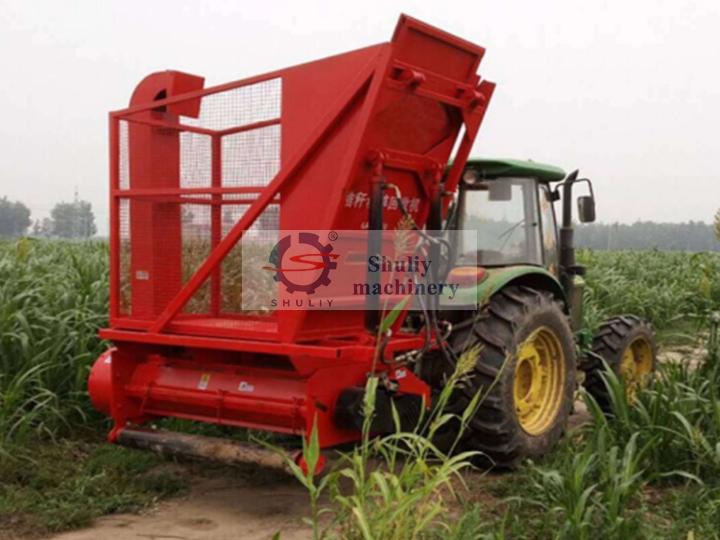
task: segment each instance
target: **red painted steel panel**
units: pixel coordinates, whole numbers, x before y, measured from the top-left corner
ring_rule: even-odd
[[[317,420],[323,446],[355,439],[357,434],[343,431],[332,423],[334,401],[343,388],[364,384],[370,371],[396,373],[391,365],[376,361],[376,336],[364,330],[363,311],[280,311],[264,314],[242,312],[240,283],[237,244],[252,227],[253,234],[272,234],[272,230],[356,230],[367,228],[368,210],[366,204],[372,183],[381,176],[419,203],[411,211],[420,227],[426,222],[432,194],[454,190],[494,88],[475,73],[485,50],[478,46],[403,15],[390,42],[206,89],[202,77],[174,71],[151,74],[136,87],[129,108],[110,114],[111,239],[111,326],[101,334],[116,343],[110,370],[105,355],[93,369],[91,394],[98,407],[109,410],[116,423],[111,438],[128,422],[139,423],[161,415],[305,434]],[[424,336],[396,334],[384,345],[385,357],[424,346]],[[411,373],[404,375],[399,391],[427,395],[427,387]],[[387,208],[383,215],[386,228],[394,228],[402,215],[399,209]],[[460,137],[453,168],[443,183],[443,172]]]

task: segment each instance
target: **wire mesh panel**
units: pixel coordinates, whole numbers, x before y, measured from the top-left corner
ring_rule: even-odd
[[[118,235],[120,239],[118,313],[124,317],[146,319],[156,317],[205,262],[221,240],[235,225],[263,187],[269,183],[279,170],[281,150],[280,112],[282,83],[280,77],[190,99],[177,105],[128,113],[118,119],[117,160]],[[186,315],[240,314],[241,299],[234,291],[241,286],[241,264],[233,264],[234,254],[230,254],[213,272],[181,310]],[[279,205],[272,205],[246,233],[259,239],[265,230],[278,229]]]
[[[242,258],[255,258],[254,266],[258,268],[269,262],[263,257],[267,252],[267,246],[274,246],[279,239],[278,233],[280,208],[278,204],[270,204],[245,235],[242,242],[237,244],[223,261],[221,267],[221,309],[224,314],[238,314],[243,313],[243,295],[247,296],[256,294],[258,289],[275,285],[264,280],[256,281],[243,279],[243,267],[248,265],[248,261]],[[232,226],[246,211],[248,204],[228,204],[223,207],[223,237],[228,233]],[[267,315],[269,310],[251,312],[255,315]]]
[[[130,314],[132,309],[131,270],[131,257],[130,244],[131,240],[130,229],[130,201],[127,199],[122,199],[119,204],[119,220],[120,224],[119,237],[119,313],[125,316]]]
[[[202,99],[198,118],[184,116],[180,117],[183,124],[215,131],[225,131],[256,123],[275,119],[281,117],[281,102],[282,82],[280,77],[204,96]]]
[[[183,285],[188,281],[210,254],[212,247],[212,232],[211,209],[210,205],[204,204],[181,204],[182,232],[182,273]],[[184,308],[183,312],[197,314],[209,313],[211,305],[211,295],[210,282],[205,282]]]
[[[119,123],[119,189],[129,189],[130,185],[129,158],[129,139],[128,122],[122,119]]]
[[[275,125],[225,136],[222,142],[222,170],[223,186],[259,186],[266,185],[278,172],[280,165],[280,125]]]
[[[212,165],[213,161],[212,150],[212,136],[187,132],[181,132],[179,137],[180,151],[180,187],[187,188],[210,187],[212,180]]]

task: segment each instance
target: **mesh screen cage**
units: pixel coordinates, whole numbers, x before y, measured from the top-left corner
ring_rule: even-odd
[[[116,347],[97,362],[89,380],[92,401],[115,419],[112,441],[130,424],[140,424],[156,417],[169,416],[303,434],[317,421],[322,446],[355,439],[358,433],[332,422],[333,406],[342,388],[364,384],[375,349],[375,335],[366,329],[364,311],[244,311],[239,243],[249,236],[276,243],[280,230],[357,230],[368,227],[368,210],[348,212],[344,203],[351,192],[368,193],[379,177],[418,201],[415,218],[420,227],[427,221],[433,196],[454,192],[495,86],[476,75],[484,49],[403,14],[390,42],[206,89],[202,77],[176,71],[154,72],[138,84],[126,109],[110,113],[110,287],[110,325],[100,333]],[[385,346],[387,354],[420,348],[424,338],[397,332]],[[426,385],[410,375],[400,384],[401,391],[426,396]],[[386,211],[383,218],[391,228],[402,213]]]

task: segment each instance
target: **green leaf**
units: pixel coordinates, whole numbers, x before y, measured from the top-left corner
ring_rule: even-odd
[[[404,298],[397,304],[393,308],[385,317],[381,323],[379,330],[380,335],[385,334],[388,330],[396,321],[400,315],[405,309],[411,297],[409,295]]]

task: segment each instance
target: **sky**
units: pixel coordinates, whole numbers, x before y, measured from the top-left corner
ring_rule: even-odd
[[[720,3],[715,0],[672,1],[654,0],[579,2],[575,0],[438,2],[342,1],[136,1],[0,0],[0,194],[26,202],[36,219],[45,216],[56,202],[72,200],[75,190],[94,207],[101,235],[107,231],[107,111],[125,108],[135,85],[148,73],[172,68],[204,76],[209,86],[389,40],[401,11],[486,47],[480,74],[498,84],[473,152],[480,156],[526,158],[575,169],[594,181],[599,222],[711,220],[720,203],[720,69]]]

